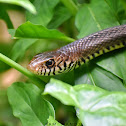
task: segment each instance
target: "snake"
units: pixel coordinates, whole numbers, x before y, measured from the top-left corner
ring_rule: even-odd
[[[121,25],[105,29],[94,33],[90,35],[75,41],[62,47],[58,49],[53,51],[45,52],[38,54],[32,58],[27,67],[28,69],[29,70],[35,74],[45,76],[55,75],[58,74],[68,72],[95,58],[103,54],[126,46],[126,24],[122,25]]]

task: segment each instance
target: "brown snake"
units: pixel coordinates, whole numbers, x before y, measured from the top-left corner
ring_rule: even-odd
[[[44,76],[54,75],[60,73],[67,72],[73,69],[74,68],[78,67],[84,63],[98,56],[116,49],[126,46],[126,25],[122,25],[118,26],[106,29],[95,33],[83,38],[78,40],[63,47],[55,51],[47,52],[42,53],[37,55],[34,57],[33,58],[28,65],[28,69],[34,73],[40,75],[46,75]]]

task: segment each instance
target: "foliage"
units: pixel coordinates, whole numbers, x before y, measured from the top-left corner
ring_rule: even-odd
[[[41,52],[55,49],[65,45],[75,40],[86,36],[97,31],[126,23],[126,2],[123,0],[52,0],[30,0],[32,1],[26,0],[8,0],[6,1],[0,0],[0,2],[17,5],[26,9],[26,22],[20,25],[17,29],[13,29],[13,24],[7,12],[7,8],[3,6],[0,14],[0,18],[6,21],[9,32],[15,41],[13,43],[10,47],[6,45],[7,52],[1,44],[0,51],[0,60],[4,62],[0,62],[0,73],[12,67],[19,71],[23,74],[28,77],[27,82],[17,82],[11,85],[7,90],[8,100],[13,110],[13,114],[21,120],[23,126],[27,126],[29,125],[33,126],[54,125],[61,126],[63,125],[57,121],[61,121],[58,117],[58,111],[61,107],[66,114],[62,120],[66,119],[68,121],[63,121],[63,124],[68,125],[81,125],[80,122],[85,126],[105,126],[126,125],[126,111],[125,107],[126,103],[126,66],[126,52],[125,48],[105,54],[95,59],[75,70],[68,73],[49,77],[40,77],[35,75],[15,62],[23,62],[29,60],[36,54]],[[68,109],[70,109],[70,114],[68,114]]]
[[[125,98],[126,100],[126,93],[122,92],[109,92],[104,90],[97,87],[94,87],[90,85],[84,84],[77,85],[75,86],[71,86],[67,84],[57,80],[51,79],[49,83],[47,84],[45,89],[44,94],[49,94],[58,99],[64,104],[67,105],[71,105],[76,107],[77,114],[78,118],[82,121],[83,124],[90,126],[96,125],[96,126],[100,124],[101,126],[103,125],[107,126],[108,124],[112,126],[119,125],[125,125],[126,121],[125,119],[126,117],[126,112],[125,107],[126,103]]]

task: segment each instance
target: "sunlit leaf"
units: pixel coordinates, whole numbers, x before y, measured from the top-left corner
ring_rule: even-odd
[[[88,126],[96,126],[100,124],[101,125],[107,126],[124,125],[126,124],[126,119],[125,121],[126,115],[126,111],[125,107],[126,103],[126,93],[122,92],[112,92],[106,91],[100,88],[85,84],[78,85],[73,87],[63,82],[57,80],[51,79],[51,81],[47,84],[45,89],[44,94],[49,94],[61,101],[63,104],[68,105],[72,105],[76,107],[77,114],[83,125]]]
[[[5,3],[17,5],[21,6],[28,10],[32,13],[35,14],[36,12],[35,8],[29,0],[0,0],[1,3]]]
[[[66,36],[62,33],[59,31],[55,29],[51,29],[51,30],[46,28],[46,27],[41,26],[43,25],[35,25],[29,22],[27,22],[18,27],[18,29],[17,29],[15,34],[15,38],[27,38],[42,39],[57,39],[66,41],[71,42],[75,40]]]

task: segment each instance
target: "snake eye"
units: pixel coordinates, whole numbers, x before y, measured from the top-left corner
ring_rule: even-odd
[[[54,66],[54,59],[50,59],[52,60],[48,60],[46,63],[46,65],[49,69],[50,68]]]

